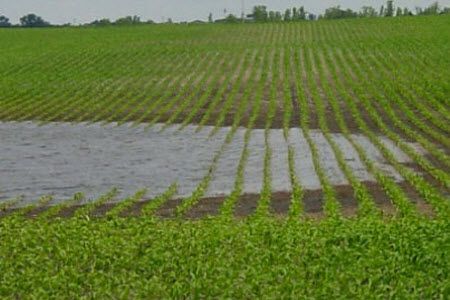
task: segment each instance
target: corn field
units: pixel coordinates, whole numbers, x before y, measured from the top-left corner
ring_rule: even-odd
[[[432,16],[265,24],[181,25],[23,30],[0,30],[2,45],[0,60],[0,150],[0,176],[0,262],[0,296],[10,298],[44,297],[189,298],[222,297],[304,298],[339,297],[445,298],[450,293],[449,280],[450,266],[445,256],[450,246],[450,136],[450,36],[448,16]],[[119,165],[107,168],[101,154],[85,164],[104,172],[87,179],[88,172],[67,169],[61,164],[48,171],[61,149],[55,146],[66,134],[66,142],[79,138],[87,140],[108,152],[116,148]],[[63,177],[72,174],[70,196],[58,197],[56,183],[50,178]],[[48,147],[50,160],[42,160],[38,174],[34,151]],[[83,155],[66,158],[73,165],[83,166]],[[25,143],[15,151],[19,141],[42,141],[36,148]],[[139,161],[125,160],[138,150],[143,151]],[[19,192],[26,186],[32,193],[26,197]],[[94,197],[82,188],[91,183]],[[77,129],[55,133],[59,126]],[[24,169],[17,167],[17,159],[25,160]],[[102,181],[103,190],[97,189],[97,179]],[[157,157],[161,163],[145,162]]]

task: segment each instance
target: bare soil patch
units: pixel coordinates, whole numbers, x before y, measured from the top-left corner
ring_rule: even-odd
[[[201,199],[198,203],[191,208],[185,215],[186,218],[191,219],[198,219],[209,216],[215,216],[219,214],[220,210],[220,208],[223,204],[226,198],[227,197],[221,196],[223,197],[210,197]]]
[[[238,200],[235,206],[235,210],[234,213],[235,217],[245,217],[254,213],[256,210],[260,196],[259,194],[243,194]]]
[[[363,183],[366,187],[372,196],[377,207],[384,215],[388,215],[389,216],[398,214],[397,213],[397,212],[396,208],[395,208],[387,195],[379,184],[367,181],[368,182],[363,182]]]
[[[175,217],[176,208],[183,202],[183,199],[172,199],[174,200],[169,200],[164,203],[155,213],[156,216],[163,218],[171,218]]]

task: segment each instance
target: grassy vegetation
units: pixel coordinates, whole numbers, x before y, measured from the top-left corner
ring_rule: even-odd
[[[444,298],[449,292],[449,274],[450,226],[448,220],[395,219],[388,222],[374,218],[351,220],[315,222],[290,222],[269,218],[230,222],[214,220],[192,221],[158,221],[152,218],[108,218],[93,220],[72,218],[55,221],[36,221],[13,218],[0,222],[0,268],[1,274],[0,297],[5,298],[99,298],[149,298],[190,298],[213,297],[247,298],[252,297],[279,298],[320,298],[332,296],[338,298],[402,298],[435,299]]]
[[[117,204],[112,203],[119,193],[116,189],[81,207],[85,195],[79,194],[49,209],[43,208],[53,200],[47,196],[23,208],[10,210],[21,201],[20,197],[0,203],[0,298],[191,298],[214,297],[241,298],[392,298],[445,299],[450,293],[450,176],[450,106],[450,16],[327,21],[291,23],[181,26],[177,25],[98,28],[57,28],[33,30],[0,30],[2,53],[0,57],[0,121],[128,122],[152,124],[180,124],[180,130],[188,124],[213,125],[212,136],[225,124],[231,128],[198,187],[173,209],[173,219],[161,220],[156,212],[176,197],[177,185],[169,182],[165,193],[142,203],[147,191],[143,190]],[[299,126],[311,151],[313,164],[322,186],[323,214],[313,219],[305,210],[306,191],[295,169],[297,148],[289,147],[286,159],[292,188],[287,217],[275,216],[272,211],[273,193],[271,165],[273,148],[268,141],[273,127],[283,129],[285,141],[290,140],[290,128]],[[232,193],[223,199],[216,216],[194,221],[185,218],[202,200],[216,171],[218,161],[231,142],[239,126],[247,127]],[[242,196],[253,128],[265,129],[263,180],[255,211],[247,218],[233,218],[236,207]],[[357,204],[356,213],[348,217],[338,190],[325,170],[312,129],[320,129],[333,152]],[[395,209],[387,215],[378,202],[379,194],[358,179],[331,133],[340,133],[354,149],[367,170],[377,180],[373,184]],[[395,182],[359,142],[356,134],[362,134],[374,145],[381,155],[406,181],[401,184]],[[388,137],[411,159],[412,163],[400,163],[382,140],[382,135]],[[411,141],[428,151],[425,156],[412,146]],[[426,213],[420,203],[431,209]]]

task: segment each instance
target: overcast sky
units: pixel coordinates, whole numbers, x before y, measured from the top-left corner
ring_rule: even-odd
[[[35,13],[54,24],[71,23],[85,23],[104,17],[112,19],[128,15],[138,15],[144,20],[150,19],[159,22],[170,17],[175,21],[180,21],[200,19],[206,20],[209,12],[213,12],[214,19],[224,17],[224,8],[229,13],[240,15],[242,0],[0,0],[0,15],[5,15],[10,18],[12,23],[18,23],[19,18],[28,13]],[[306,10],[317,14],[322,12],[325,8],[336,5],[340,5],[345,8],[358,9],[365,5],[370,5],[378,8],[386,1],[382,0],[301,0],[244,0],[246,13],[250,12],[252,6],[256,4],[264,4],[271,10],[283,10],[288,7],[299,6],[305,6]],[[435,0],[395,0],[395,4],[402,7],[406,6],[412,9],[416,6],[427,6]],[[450,6],[450,0],[442,0],[438,2],[444,6]]]

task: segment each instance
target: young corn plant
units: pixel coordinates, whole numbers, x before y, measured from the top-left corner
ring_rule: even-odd
[[[148,204],[144,205],[141,211],[141,215],[144,217],[152,217],[158,208],[160,207],[166,202],[172,199],[175,194],[176,196],[176,194],[178,190],[178,184],[174,183],[163,193],[147,203]]]
[[[101,196],[97,199],[82,206],[75,211],[74,216],[75,218],[82,219],[90,220],[90,214],[96,209],[102,205],[113,200],[118,194],[119,193],[117,188],[113,188],[107,193]]]
[[[147,193],[147,189],[143,189],[138,191],[133,195],[125,199],[120,202],[106,213],[105,217],[112,219],[119,217],[121,214],[129,209],[136,203],[140,201],[144,198]]]
[[[49,220],[49,219],[57,217],[60,213],[62,211],[67,208],[78,204],[85,200],[85,195],[82,193],[76,193],[72,198],[55,205],[51,207],[39,215],[38,218],[40,220]]]

